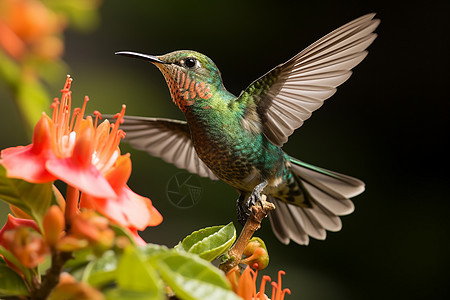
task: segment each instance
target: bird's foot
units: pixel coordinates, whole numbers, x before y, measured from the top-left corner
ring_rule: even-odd
[[[252,206],[253,206],[258,203],[261,205],[261,194],[263,190],[267,185],[267,184],[266,180],[255,187],[251,194],[247,197],[248,194],[242,192],[237,202],[237,214],[239,223],[243,224],[244,226],[247,220],[250,215]]]
[[[246,207],[250,212],[251,207],[258,203],[261,204],[261,196],[262,192],[267,185],[268,184],[267,181],[264,181],[256,186],[248,198],[246,203]]]

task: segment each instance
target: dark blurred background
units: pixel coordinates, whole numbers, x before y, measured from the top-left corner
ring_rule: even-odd
[[[351,79],[291,137],[284,148],[286,152],[307,162],[363,179],[367,185],[367,191],[355,199],[356,211],[343,219],[343,230],[337,233],[329,233],[325,241],[312,240],[309,246],[283,245],[272,235],[268,219],[257,234],[262,237],[268,246],[271,262],[266,273],[275,278],[277,270],[285,269],[284,285],[293,291],[287,299],[441,299],[449,295],[449,194],[449,121],[448,72],[449,68],[448,7],[443,2],[347,1],[180,1],[132,1],[105,0],[101,8],[101,22],[96,30],[90,33],[67,32],[65,36],[66,48],[64,58],[74,79],[73,98],[81,104],[84,95],[90,95],[89,111],[97,109],[104,113],[117,113],[122,103],[127,103],[127,114],[184,119],[182,114],[173,104],[162,76],[154,66],[141,61],[114,56],[116,50],[130,50],[152,54],[161,54],[175,50],[192,49],[204,53],[213,59],[222,73],[225,86],[236,95],[251,82],[278,64],[285,61],[322,36],[349,21],[369,12],[375,12],[382,22],[377,31],[379,37],[369,49],[369,56],[356,68]],[[236,192],[225,184],[199,178],[203,192],[199,203],[192,208],[180,209],[169,203],[166,193],[167,183],[180,169],[122,144],[122,152],[131,152],[134,170],[129,184],[136,192],[149,197],[165,219],[160,226],[146,230],[143,236],[147,241],[172,246],[192,231],[206,226],[226,224],[232,220],[240,230],[235,214]],[[29,143],[11,95],[0,91],[2,107],[0,114],[0,148]],[[60,96],[57,88],[53,90],[52,97]]]

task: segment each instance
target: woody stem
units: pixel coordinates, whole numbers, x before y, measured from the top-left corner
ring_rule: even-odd
[[[51,267],[47,271],[43,280],[42,284],[32,287],[31,300],[43,300],[47,299],[50,294],[59,282],[60,274],[66,261],[73,257],[71,252],[66,252],[52,251],[52,256]]]
[[[262,195],[261,203],[257,203],[251,207],[251,213],[244,226],[236,242],[233,246],[228,252],[228,259],[220,264],[219,268],[227,274],[231,270],[240,263],[245,248],[252,237],[255,231],[259,229],[262,221],[267,215],[271,210],[275,209],[274,205],[266,200],[266,195]]]

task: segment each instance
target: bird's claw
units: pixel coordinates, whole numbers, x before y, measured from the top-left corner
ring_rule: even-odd
[[[262,201],[261,203],[262,198],[261,194],[263,190],[267,185],[267,184],[266,180],[256,186],[251,193],[245,202],[245,194],[241,194],[241,195],[238,200],[237,207],[238,221],[244,226],[247,220],[250,215],[252,206],[256,205],[258,203],[262,206]]]
[[[256,205],[257,203],[261,203],[261,194],[259,193],[254,193],[254,191],[253,191],[248,198],[246,202],[246,208],[249,212],[250,211],[252,206]]]

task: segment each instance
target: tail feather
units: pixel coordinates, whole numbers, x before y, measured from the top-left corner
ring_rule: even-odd
[[[360,180],[350,176],[318,167],[312,165],[301,161],[296,159],[290,156],[289,159],[292,164],[292,168],[296,174],[302,177],[312,178],[313,179],[328,187],[328,188],[345,197],[350,198],[358,195],[363,192],[365,188],[365,184]]]
[[[288,231],[287,233],[288,228],[289,227],[282,223],[284,219],[278,205],[277,207],[277,201],[269,198],[270,201],[276,205],[276,209],[270,212],[269,217],[270,222],[272,230],[274,234],[280,242],[286,245],[289,244],[291,235]],[[300,243],[298,244],[302,244],[304,243]],[[309,240],[308,236],[307,239]]]
[[[326,232],[325,230],[317,220],[310,212],[311,209],[302,208],[298,209],[295,207],[291,208],[291,212],[296,212],[297,219],[301,219],[303,222],[304,226],[303,228],[308,235],[316,239],[323,240],[326,238]]]
[[[276,206],[276,209],[269,214],[270,224],[271,222],[272,229],[276,237],[284,244],[289,244],[291,238],[296,244],[307,245],[309,242],[309,237],[307,233],[303,230],[303,225],[299,223],[300,219],[290,212],[287,203],[277,200],[269,196],[269,201],[273,202]]]
[[[339,217],[328,210],[318,203],[313,203],[312,207],[313,208],[306,211],[313,215],[323,228],[329,231],[333,231],[335,232],[341,230],[342,226],[342,223]]]
[[[352,201],[345,197],[323,186],[319,183],[309,179],[309,183],[303,179],[300,179],[304,187],[312,198],[312,202],[320,203],[322,206],[332,213],[336,215],[346,215],[352,213],[354,210],[354,205]]]
[[[361,193],[364,189],[364,183],[355,178],[335,172],[320,168],[304,163],[293,158],[289,158],[292,164],[292,169],[311,203],[310,207],[301,207],[293,205],[275,197],[268,197],[277,207],[269,215],[273,230],[278,239],[283,243],[287,244],[292,240],[298,244],[307,245],[309,242],[309,236],[321,240],[326,239],[326,231],[339,231],[342,227],[342,223],[339,216],[350,214],[355,209],[352,201],[348,199]]]

